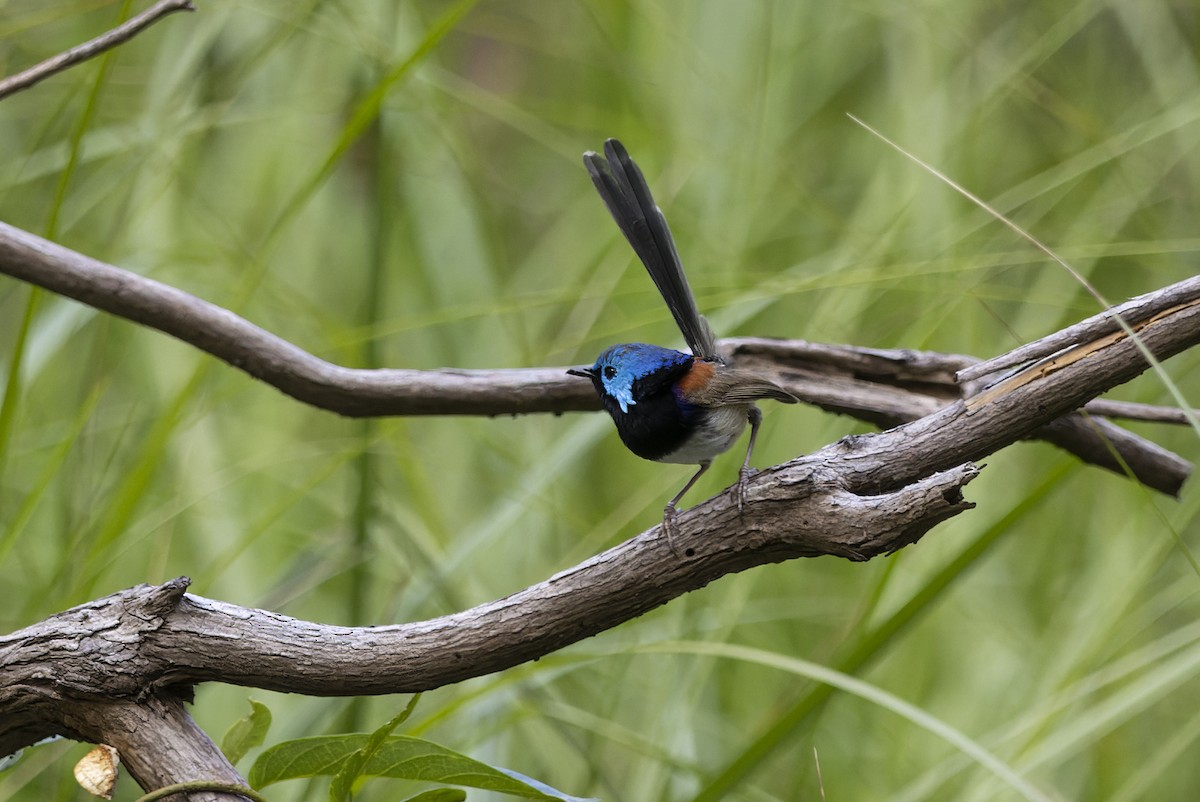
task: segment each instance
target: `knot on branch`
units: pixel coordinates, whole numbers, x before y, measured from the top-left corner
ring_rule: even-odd
[[[750,565],[829,554],[860,562],[891,553],[916,541],[937,524],[975,506],[964,498],[963,488],[979,475],[979,468],[970,462],[888,489],[856,486],[846,481],[848,473],[836,445],[819,453],[755,474],[748,489],[748,503],[742,511],[724,495],[687,511],[680,520],[687,548],[691,548],[702,563],[711,563],[715,576]]]
[[[979,475],[979,468],[970,462],[885,492],[870,492],[841,483],[827,495],[822,506],[814,509],[828,513],[791,521],[791,527],[780,521],[781,527],[794,533],[796,545],[802,549],[799,556],[817,556],[831,554],[857,561],[863,561],[894,552],[918,540],[938,523],[976,506],[964,497],[963,488]]]
[[[140,585],[56,614],[33,626],[13,633],[0,640],[0,664],[6,663],[5,654],[21,653],[22,676],[9,678],[12,682],[38,689],[42,695],[56,699],[88,699],[141,698],[149,691],[144,681],[147,673],[162,673],[151,665],[144,645],[163,625],[168,615],[176,609],[190,583],[188,577],[179,577],[158,586]]]

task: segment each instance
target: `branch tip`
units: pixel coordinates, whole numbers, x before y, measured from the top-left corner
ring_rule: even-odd
[[[131,39],[161,19],[175,12],[197,10],[190,0],[161,0],[154,5],[118,26],[84,43],[43,61],[19,73],[0,80],[0,99],[30,88],[43,80],[97,56]]]

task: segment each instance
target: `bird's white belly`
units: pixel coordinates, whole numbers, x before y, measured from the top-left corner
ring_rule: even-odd
[[[703,422],[694,429],[686,441],[678,449],[658,460],[662,462],[682,464],[698,464],[709,461],[729,449],[746,427],[749,405],[731,405],[705,409],[706,413]]]

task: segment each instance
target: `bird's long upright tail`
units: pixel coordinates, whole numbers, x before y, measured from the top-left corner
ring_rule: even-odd
[[[583,160],[596,188],[618,226],[646,268],[665,301],[692,351],[696,356],[709,361],[722,361],[716,350],[715,337],[707,321],[699,312],[684,271],[665,217],[655,203],[642,173],[617,139],[607,139],[603,156],[591,151],[584,154]]]

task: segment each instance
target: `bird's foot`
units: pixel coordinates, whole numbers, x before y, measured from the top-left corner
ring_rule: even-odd
[[[748,483],[751,477],[757,472],[748,466],[743,466],[739,471],[739,478],[733,489],[734,497],[739,514],[743,512],[747,499]]]
[[[674,504],[668,504],[664,509],[662,528],[664,534],[669,548],[673,555],[679,558],[684,556],[691,557],[694,553],[690,548],[681,554],[676,545],[675,538],[677,531],[676,517],[677,511]]]

